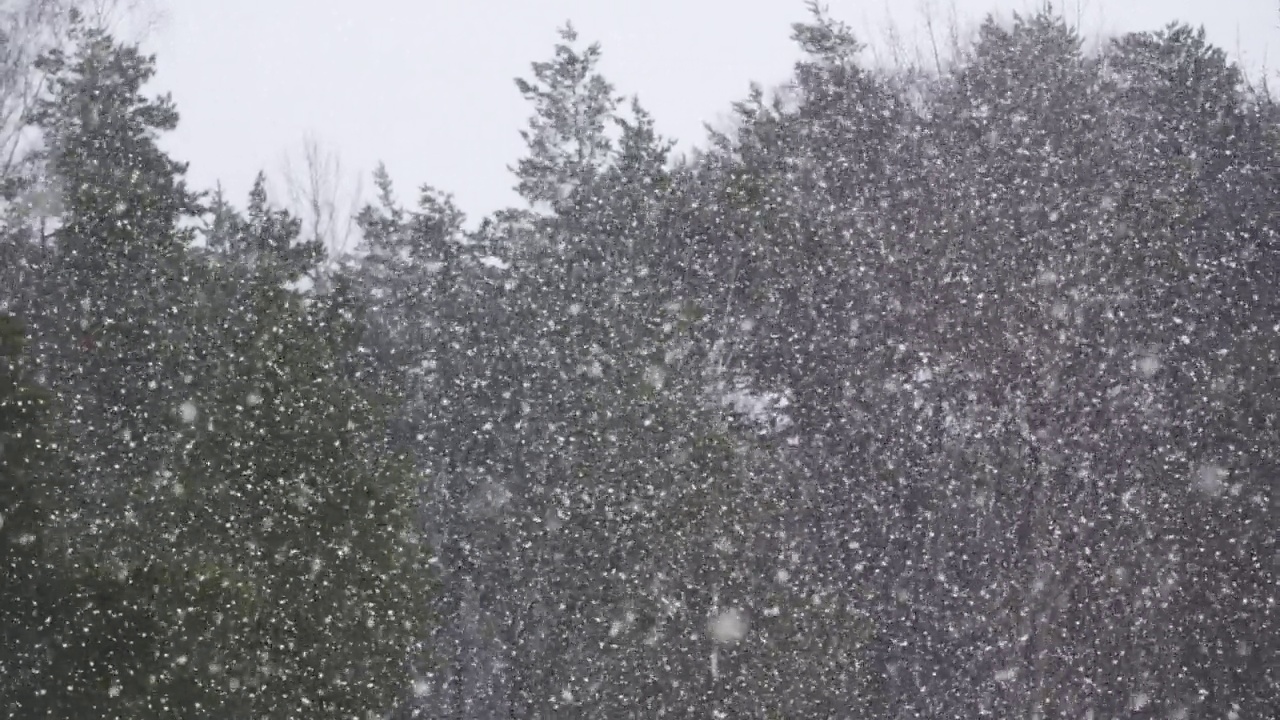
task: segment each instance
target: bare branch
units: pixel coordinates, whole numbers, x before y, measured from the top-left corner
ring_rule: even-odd
[[[119,39],[133,43],[142,43],[151,37],[154,32],[161,28],[167,19],[167,14],[155,0],[78,0],[79,8],[92,25],[106,29]]]
[[[922,0],[920,10],[923,15],[931,47],[935,70],[940,77],[943,73],[943,65],[939,50],[934,24],[933,15],[934,6],[932,0]]]
[[[336,260],[350,253],[358,242],[358,227],[356,219],[364,201],[362,174],[348,172],[336,150],[327,150],[317,138],[309,135],[302,141],[301,158],[297,160],[287,153],[283,160],[281,173],[291,210],[301,218],[307,239],[317,239],[322,241],[330,258]]]

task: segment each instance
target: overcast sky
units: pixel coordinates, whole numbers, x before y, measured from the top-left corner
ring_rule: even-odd
[[[179,129],[165,144],[177,157],[189,161],[192,185],[206,189],[219,181],[241,203],[257,170],[279,175],[286,152],[298,157],[304,136],[312,136],[340,155],[348,173],[366,177],[380,159],[388,165],[402,199],[412,199],[424,181],[455,194],[462,208],[474,216],[517,202],[507,168],[523,153],[518,131],[529,113],[511,79],[529,74],[529,62],[548,57],[564,20],[572,20],[582,38],[603,43],[603,71],[621,93],[636,94],[655,115],[660,129],[686,148],[703,140],[702,122],[715,122],[755,79],[767,85],[784,80],[798,55],[789,38],[791,24],[807,15],[801,0],[185,0],[169,4],[147,43],[159,56],[156,89],[171,91],[183,118]],[[1280,36],[1278,0],[1081,0],[1066,0],[1067,15],[1080,18],[1086,36],[1158,28],[1175,19],[1204,25],[1211,40],[1243,58],[1256,74]],[[923,0],[827,0],[833,15],[850,23],[864,41],[882,45],[891,17],[907,45],[921,39]],[[940,25],[954,13],[968,30],[987,12],[1037,7],[1035,0],[932,0]]]

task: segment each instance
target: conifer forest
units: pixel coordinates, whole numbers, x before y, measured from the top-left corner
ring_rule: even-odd
[[[468,219],[445,187],[400,188],[379,167],[350,248],[338,249],[261,175],[247,198],[189,185],[184,161],[162,149],[181,112],[150,80],[163,61],[97,25],[75,0],[22,0],[0,11],[0,531],[0,717],[7,720],[648,719],[872,720],[1004,718],[1264,720],[1280,718],[1280,99],[1196,28],[1179,24],[1092,41],[1056,11],[989,16],[936,67],[885,67],[868,63],[858,31],[818,5],[791,33],[801,56],[782,85],[751,87],[689,152],[676,153],[643,104],[601,74],[602,48],[566,25],[509,91],[526,99],[525,155],[510,168],[521,206]]]

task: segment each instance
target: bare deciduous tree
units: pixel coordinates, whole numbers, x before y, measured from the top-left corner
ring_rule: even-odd
[[[330,258],[335,261],[351,252],[358,243],[356,218],[364,202],[363,185],[360,174],[348,171],[337,152],[326,148],[315,136],[307,136],[303,141],[299,160],[287,153],[283,161],[282,176],[291,209],[302,219],[305,238],[322,240]]]
[[[65,3],[77,5],[80,11],[92,25],[108,29],[117,37],[128,42],[143,43],[165,23],[168,13],[154,0],[60,0]]]
[[[11,0],[0,4],[0,180],[9,181],[28,153],[33,139],[25,117],[43,88],[43,76],[33,69],[34,62],[43,52],[65,41],[69,9],[74,5],[68,0]]]

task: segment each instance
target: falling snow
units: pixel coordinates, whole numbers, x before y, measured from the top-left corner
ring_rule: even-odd
[[[740,609],[727,609],[715,613],[708,619],[708,635],[718,644],[730,644],[740,642],[745,638],[748,628],[748,622],[746,616]]]
[[[243,199],[195,187],[164,139],[178,118],[149,82],[165,64],[90,28],[41,27],[46,0],[21,0],[0,12],[0,114],[8,119],[0,259],[0,717],[457,718],[1268,718],[1278,705],[1275,475],[1280,467],[1280,108],[1260,78],[1248,78],[1200,33],[1178,25],[1098,43],[1052,11],[990,18],[923,65],[866,54],[853,30],[819,8],[792,29],[799,60],[784,83],[754,87],[700,138],[663,139],[664,123],[603,76],[605,51],[568,27],[509,91],[527,103],[512,172],[520,206],[469,219],[448,192],[422,185],[405,201],[386,167],[345,211],[318,150],[288,194],[264,174]],[[33,52],[55,38],[63,51],[37,64]]]

